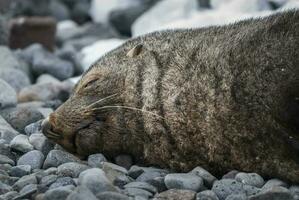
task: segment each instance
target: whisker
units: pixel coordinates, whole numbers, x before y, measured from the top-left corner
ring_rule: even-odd
[[[140,111],[140,112],[152,115],[162,119],[166,119],[161,116],[155,113],[145,110],[140,109],[138,108],[126,106],[102,106],[104,107],[96,108],[92,109],[92,111],[98,111],[114,108],[121,108],[128,109],[136,111]]]
[[[101,99],[94,102],[85,107],[87,109],[97,105],[98,104],[106,100],[108,100],[115,97],[115,96],[119,94],[117,93],[110,95]]]

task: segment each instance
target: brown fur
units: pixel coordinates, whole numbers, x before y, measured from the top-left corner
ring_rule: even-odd
[[[199,29],[158,32],[135,38],[104,56],[85,73],[76,87],[72,96],[57,110],[50,117],[51,135],[46,129],[45,134],[71,152],[84,156],[101,151],[106,155],[112,156],[122,153],[132,154],[137,162],[156,165],[182,171],[187,171],[199,165],[218,175],[233,169],[257,172],[265,176],[275,177],[299,183],[299,153],[298,149],[299,135],[299,106],[298,102],[299,90],[299,11],[293,10],[261,19],[248,20],[225,26]],[[139,45],[137,53],[126,55],[135,45]],[[93,103],[110,95],[113,97]],[[114,105],[121,105],[127,107],[108,107]],[[143,112],[129,107],[141,109]]]

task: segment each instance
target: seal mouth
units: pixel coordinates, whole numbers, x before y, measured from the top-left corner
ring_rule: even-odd
[[[52,126],[49,121],[49,117],[45,118],[47,119],[44,119],[41,125],[41,129],[44,135],[50,139],[54,140],[58,140],[63,139],[63,136],[60,134],[59,134],[53,130]]]

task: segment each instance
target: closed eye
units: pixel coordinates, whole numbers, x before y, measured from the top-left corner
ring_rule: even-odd
[[[91,85],[99,79],[97,78],[95,79],[93,79],[86,83],[83,87],[86,88]]]

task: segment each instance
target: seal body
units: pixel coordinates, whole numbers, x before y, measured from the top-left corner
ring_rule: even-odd
[[[299,153],[298,148],[299,134],[299,15],[297,9],[260,19],[252,19],[225,26],[196,29],[159,32],[153,33],[133,39],[109,53],[98,61],[82,76],[71,97],[44,122],[44,134],[72,153],[85,156],[99,151],[111,157],[121,153],[131,154],[137,162],[182,171],[187,171],[199,165],[218,175],[233,169],[257,172],[267,177],[276,177],[299,184]]]

